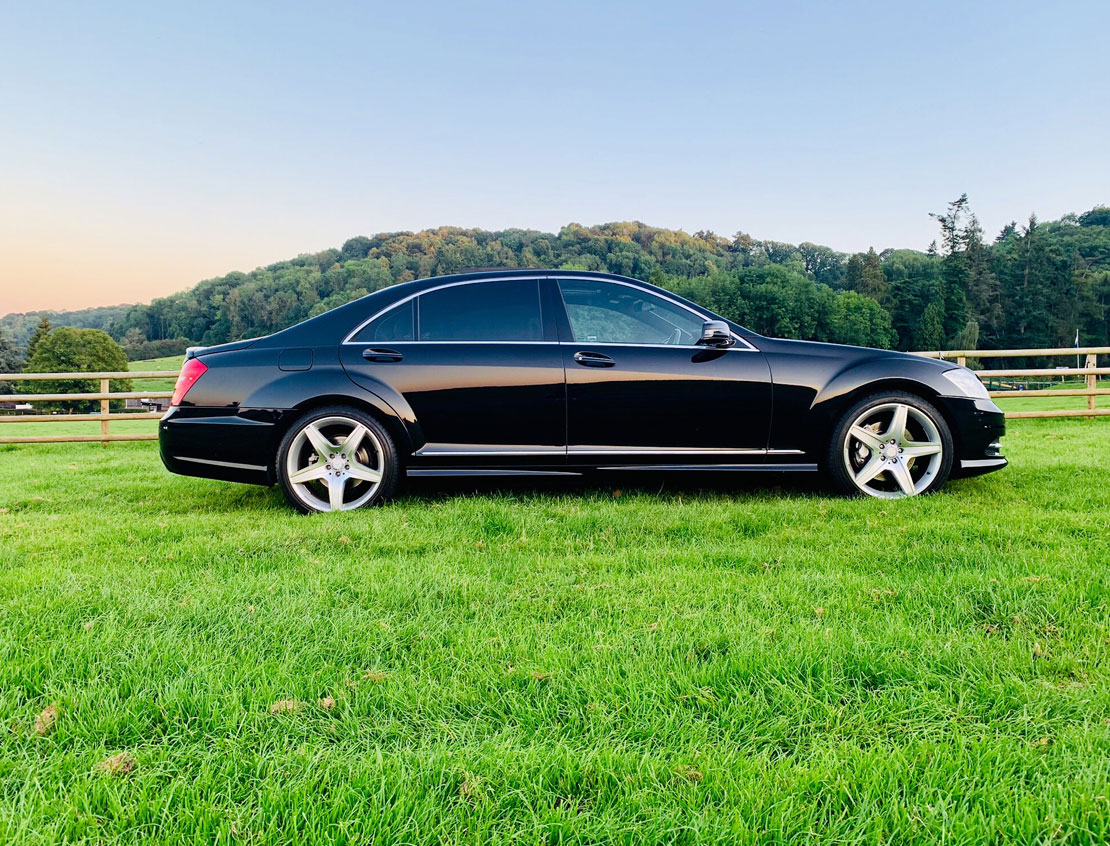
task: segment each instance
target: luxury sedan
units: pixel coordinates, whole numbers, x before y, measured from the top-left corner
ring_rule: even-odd
[[[672,293],[637,280],[597,272],[515,270],[461,274],[394,285],[266,337],[190,350],[159,430],[161,460],[174,473],[265,485],[280,484],[289,502],[304,513],[348,510],[383,502],[395,492],[402,476],[579,474],[591,471],[824,471],[843,493],[894,499],[937,491],[950,477],[983,474],[1006,466],[1000,447],[1005,418],[971,370],[907,353],[762,337]]]

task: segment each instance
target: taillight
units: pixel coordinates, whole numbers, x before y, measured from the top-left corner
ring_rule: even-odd
[[[179,374],[170,403],[171,406],[178,406],[195,383],[207,370],[207,366],[201,362],[199,358],[190,358],[185,361]]]

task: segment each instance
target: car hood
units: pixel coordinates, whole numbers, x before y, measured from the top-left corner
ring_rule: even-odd
[[[895,359],[931,362],[944,366],[944,369],[952,369],[955,365],[951,362],[926,357],[903,351],[812,341],[775,338],[767,338],[773,345],[781,345],[781,349],[793,352],[804,352],[820,355],[836,355],[843,356],[847,353],[855,353],[861,358],[891,358]]]

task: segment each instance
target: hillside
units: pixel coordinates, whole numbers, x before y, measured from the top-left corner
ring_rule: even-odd
[[[67,326],[79,328],[92,328],[110,331],[122,321],[134,306],[127,304],[104,306],[71,311],[40,310],[21,313],[9,313],[0,319],[0,330],[20,347],[25,347],[32,333],[43,317],[47,318],[53,326]]]
[[[685,233],[628,221],[588,227],[570,223],[555,234],[529,230],[491,231],[450,227],[354,237],[338,248],[200,282],[194,288],[146,304],[50,314],[53,324],[104,328],[123,343],[133,358],[170,354],[189,343],[210,344],[272,332],[390,284],[477,267],[547,267],[608,271],[648,280],[690,297],[759,332],[781,336],[903,348],[1045,346],[1072,344],[1077,330],[1084,344],[1110,343],[1110,209],[1103,207],[1048,223],[1009,224],[992,242],[986,240],[964,197],[937,216],[940,242],[928,251],[894,250],[848,255],[809,242],[796,245],[756,239],[741,232],[729,239],[710,232]],[[0,318],[0,329],[24,343],[40,313]]]

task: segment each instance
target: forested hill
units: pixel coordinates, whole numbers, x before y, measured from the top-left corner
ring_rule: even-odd
[[[342,247],[199,283],[193,289],[141,305],[57,315],[56,326],[79,315],[83,325],[107,329],[133,354],[189,343],[210,344],[269,333],[391,284],[476,267],[544,267],[608,271],[647,280],[684,295],[763,334],[909,349],[1043,347],[1073,344],[1078,329],[1083,345],[1110,343],[1110,208],[1104,207],[1049,223],[1010,224],[995,238],[985,237],[963,196],[937,216],[938,240],[927,252],[888,250],[849,255],[810,243],[797,245],[757,240],[743,233],[727,239],[710,232],[687,233],[627,222],[588,227],[570,224],[556,234],[527,230],[488,231],[447,227],[415,233],[400,232],[350,238]],[[0,325],[22,342],[37,320],[9,314]]]

